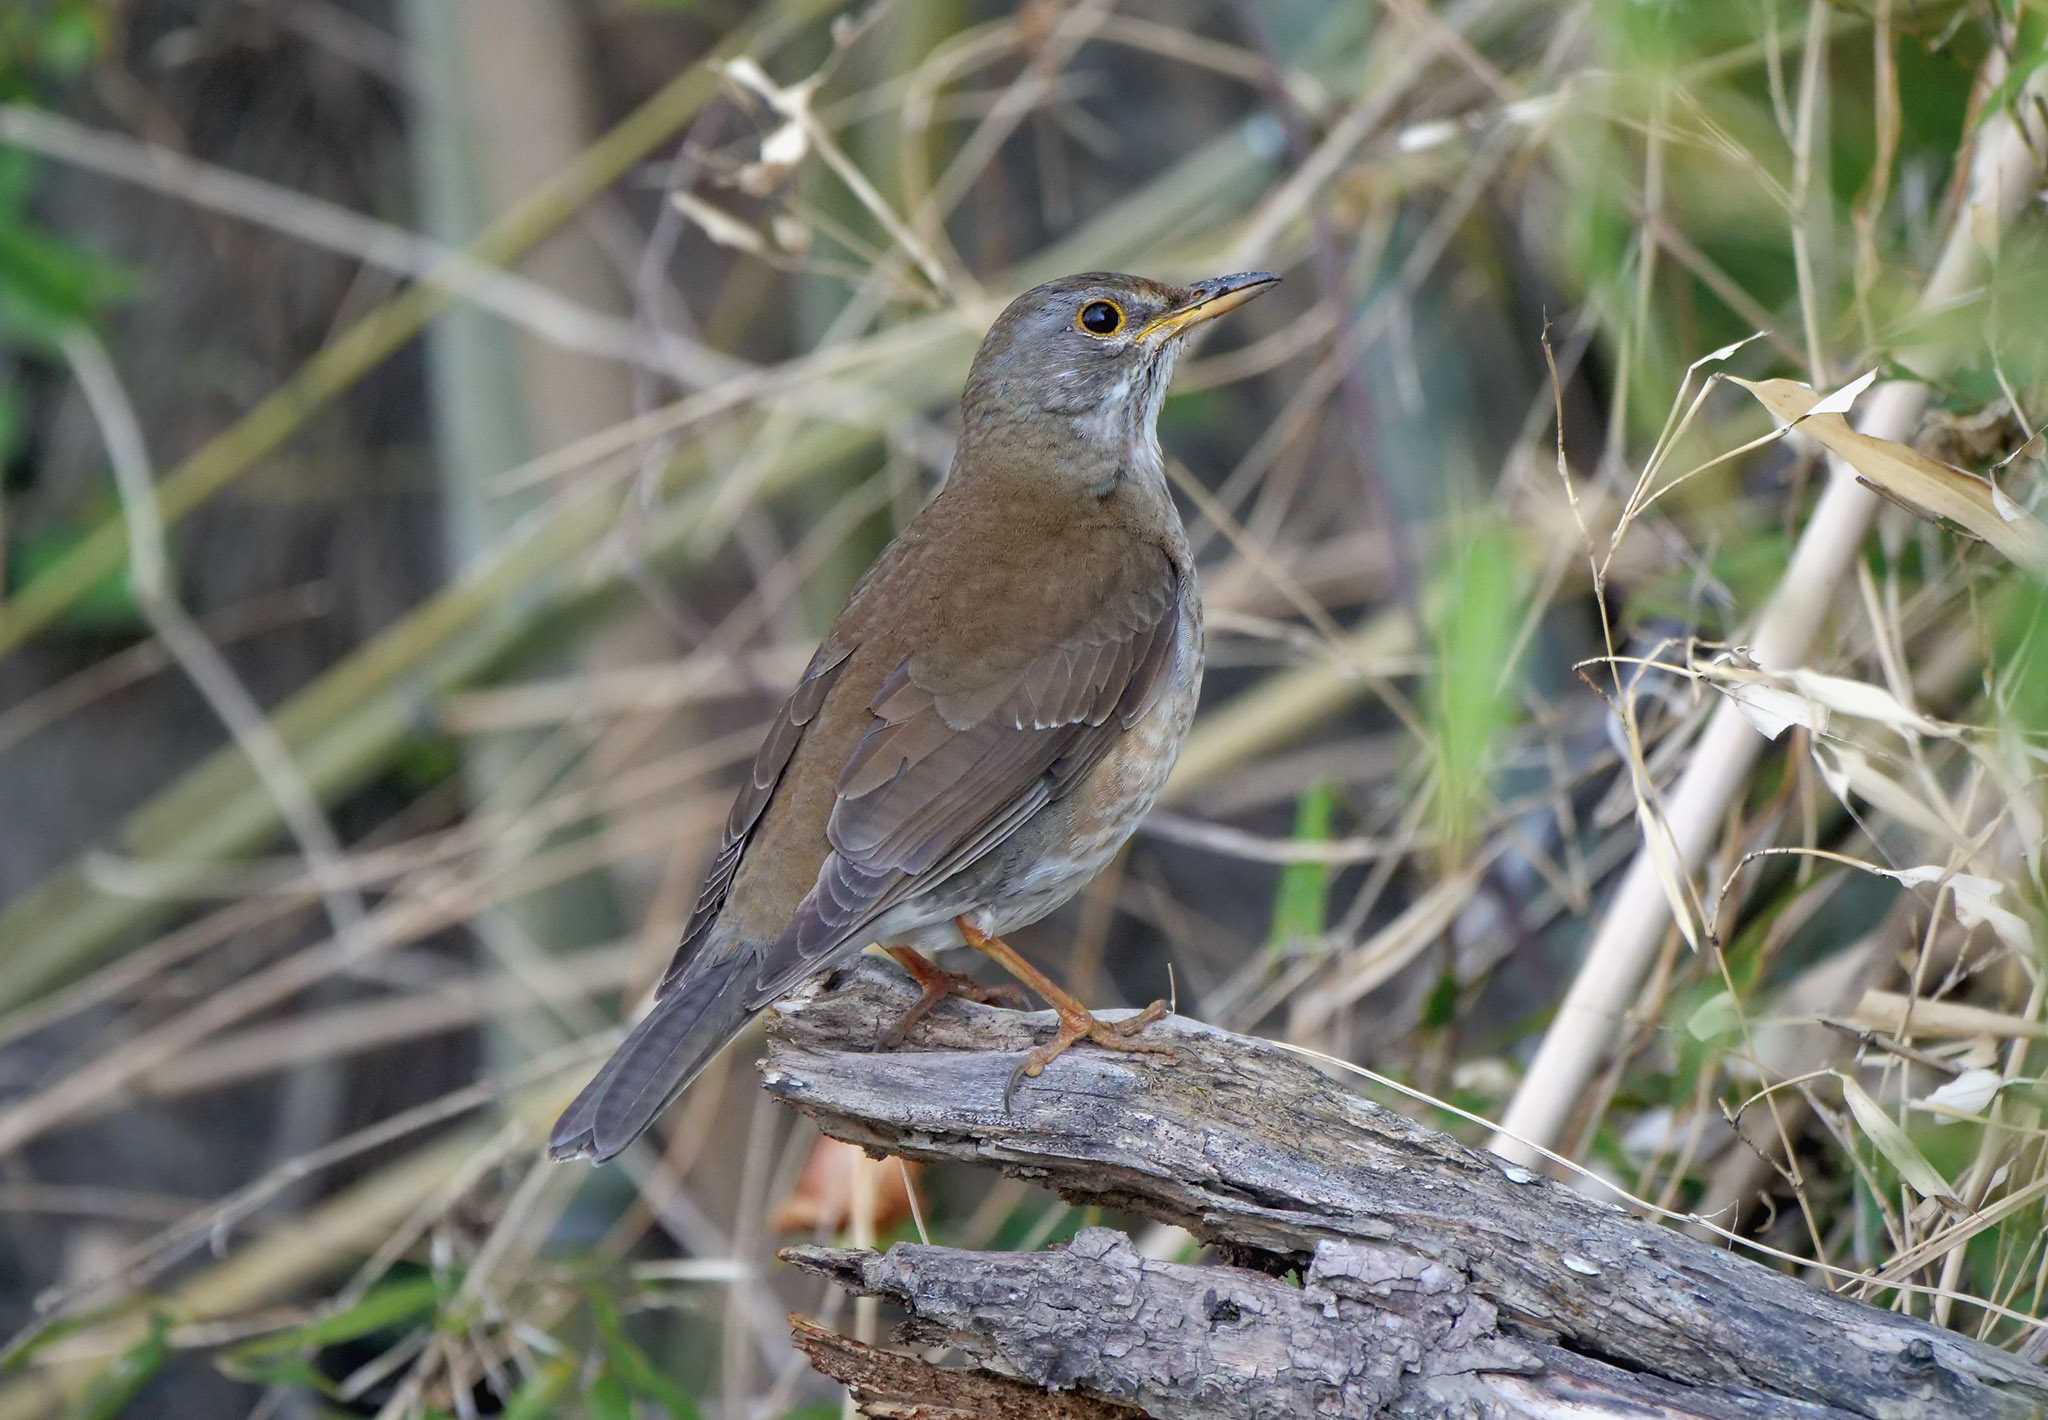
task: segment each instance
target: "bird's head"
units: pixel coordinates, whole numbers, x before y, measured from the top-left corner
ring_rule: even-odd
[[[962,399],[964,440],[987,448],[989,441],[1021,458],[1040,454],[1089,482],[1132,453],[1157,455],[1154,426],[1179,351],[1190,331],[1267,291],[1280,278],[1267,272],[1246,272],[1178,286],[1118,273],[1084,273],[1040,284],[1012,301],[990,328],[973,363]]]

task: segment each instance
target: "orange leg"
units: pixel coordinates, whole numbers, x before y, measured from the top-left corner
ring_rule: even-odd
[[[1026,961],[1008,944],[977,929],[964,916],[954,920],[966,944],[988,956],[1049,1003],[1059,1015],[1060,1027],[1053,1040],[1030,1051],[1011,1077],[1005,1092],[1005,1107],[1010,1109],[1015,1092],[1024,1079],[1039,1077],[1047,1065],[1083,1038],[1102,1048],[1135,1053],[1174,1054],[1173,1046],[1131,1039],[1140,1030],[1168,1013],[1166,1001],[1156,1000],[1135,1016],[1113,1023],[1095,1018],[1083,1004]]]
[[[1012,986],[985,986],[966,975],[941,968],[915,949],[904,947],[884,947],[885,951],[919,984],[923,993],[896,1023],[883,1032],[879,1043],[886,1049],[895,1049],[901,1045],[912,1028],[948,996],[959,996],[986,1004],[1002,1004],[1021,1009],[1026,1003],[1024,993]]]

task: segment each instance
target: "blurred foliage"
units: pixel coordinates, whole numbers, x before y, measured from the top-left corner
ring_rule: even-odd
[[[129,1411],[129,1407],[170,1359],[172,1352],[168,1340],[171,1320],[161,1313],[153,1313],[149,1319],[145,1335],[94,1377],[70,1414],[70,1420],[111,1420]]]
[[[95,318],[106,305],[130,292],[133,279],[119,268],[96,257],[73,238],[55,235],[39,228],[28,210],[36,166],[28,154],[0,147],[0,338],[47,345],[66,327]]]
[[[52,232],[39,224],[31,210],[38,162],[23,151],[0,146],[0,355],[50,349],[65,328],[96,321],[107,306],[131,293],[135,281],[126,271],[96,255],[77,234]],[[10,0],[0,11],[0,103],[32,104],[80,80],[104,52],[109,21],[103,0]],[[0,559],[0,594],[23,585],[66,556],[86,531],[58,526],[17,538],[10,520],[0,517],[0,538],[8,542]],[[125,574],[99,580],[65,618],[71,628],[130,632],[138,623],[135,603]],[[20,393],[14,381],[0,381],[0,469],[10,464],[25,433]],[[8,495],[0,481],[0,501]]]
[[[36,165],[26,152],[0,146],[0,340],[48,341],[61,328],[93,317],[107,303],[128,291],[127,275],[95,257],[80,244],[77,234],[54,234],[37,226],[29,210]],[[10,0],[0,11],[0,103],[36,103],[79,81],[105,52],[109,22],[106,0]]]
[[[1510,654],[1525,605],[1518,572],[1519,552],[1509,532],[1489,517],[1453,521],[1450,541],[1435,566],[1433,727],[1436,746],[1436,820],[1446,868],[1462,864],[1489,790],[1495,750],[1500,737],[1516,719],[1519,672]]]
[[[1335,871],[1327,864],[1303,861],[1283,868],[1275,898],[1268,946],[1273,951],[1294,951],[1320,941],[1326,928],[1329,894]],[[1302,794],[1296,804],[1292,841],[1305,844],[1325,844],[1330,838],[1338,798],[1333,785],[1320,781]]]
[[[110,0],[12,0],[0,13],[0,102],[15,102],[42,96],[49,88],[81,78],[105,51],[110,23]]]
[[[1331,664],[1349,695],[1315,694],[1212,811],[1277,846],[1414,834],[1396,863],[1182,862],[1144,839],[1108,930],[1189,954],[1222,943],[1197,978],[1265,1030],[1332,982],[1384,925],[1475,863],[1474,888],[1382,991],[1350,1002],[1329,1039],[1479,1115],[1499,1115],[1639,832],[1603,657],[1627,662],[1649,780],[1668,785],[1756,616],[1780,587],[1828,474],[1795,439],[1702,469],[1610,544],[1615,509],[1665,428],[1693,361],[1765,328],[1730,369],[1838,385],[1867,369],[1932,379],[1929,455],[1987,478],[2022,508],[2042,503],[2042,462],[2023,437],[2048,414],[2048,244],[2037,215],[1999,238],[1986,291],[1929,313],[1916,309],[1959,187],[1958,153],[2048,60],[2048,3],[1594,0],[1589,6],[1481,5],[1468,42],[1495,73],[1443,58],[1256,258],[1288,271],[1272,324],[1192,357],[1162,416],[1162,440],[1217,489],[1284,577],[1214,537],[1202,573],[1239,619],[1215,624],[1205,712]],[[542,484],[521,535],[581,517],[601,531],[490,549],[485,611],[538,608],[515,641],[560,652],[652,644],[653,667],[594,657],[569,681],[516,686],[488,708],[533,715],[517,782],[467,785],[451,633],[474,608],[443,600],[361,651],[363,694],[320,701],[334,732],[294,740],[322,768],[358,752],[342,736],[383,716],[404,727],[364,757],[408,807],[379,828],[417,863],[365,875],[398,905],[462,899],[457,928],[503,951],[495,906],[603,873],[656,884],[635,940],[661,937],[777,677],[746,658],[798,648],[928,485],[974,322],[923,285],[870,204],[809,148],[797,172],[745,181],[774,116],[733,96],[656,143],[759,250],[687,237],[665,255],[691,317],[676,329],[737,362],[727,384],[633,372],[638,413],[718,408]],[[2035,581],[1954,529],[1890,508],[1829,603],[1838,622],[1805,668],[1917,703],[1783,729],[1720,822],[1698,882],[1716,933],[1695,955],[1671,938],[1569,1154],[1670,1207],[1699,1207],[1783,1251],[1873,1269],[1927,1232],[1904,1164],[1956,1182],[2015,1138],[1994,1190],[2048,1177],[2037,1123],[1938,1123],[1918,1107],[1930,1066],[1816,1023],[1847,1008],[1786,994],[1860,951],[1859,979],[2021,1013],[2043,961],[1999,954],[1945,888],[1860,871],[1946,863],[1997,875],[1998,904],[2040,922],[2039,846],[1978,864],[2037,824],[2048,709],[2048,601]],[[1192,50],[1175,9],[1122,5],[1154,27],[1061,52],[1062,7],[909,6],[806,95],[884,202],[913,204],[966,152],[988,164],[953,212],[923,214],[914,235],[990,289],[1054,251],[1101,251],[1164,210],[1128,263],[1176,270],[1235,251],[1348,113],[1395,23],[1395,7],[1284,3],[1206,10]],[[375,1357],[487,1348],[514,1380],[488,1399],[507,1416],[696,1417],[721,1390],[728,1288],[765,1286],[769,1240],[715,1284],[636,1278],[633,1246],[651,1216],[616,1175],[530,1215],[605,1250],[543,1251],[483,1307],[440,1254],[508,1216],[511,1186],[491,1169],[395,1270],[346,1301],[207,1354],[225,1375],[344,1407],[336,1378]],[[30,158],[0,149],[0,341],[44,359],[54,334],[150,291],[95,251],[95,234],[38,225]],[[0,1],[0,102],[51,103],[104,59],[112,10],[83,0]],[[1055,1245],[1101,1215],[975,1177],[934,1180],[928,1217],[881,1235],[1008,1249]],[[2038,1199],[1958,1245],[1944,1286],[1969,1324],[2002,1345],[2025,1333],[1969,1299],[2040,1311]],[[77,1415],[119,1415],[173,1356],[156,1311],[78,1390]],[[681,1168],[756,1209],[780,1176],[727,1116]],[[1705,465],[1769,429],[1754,402],[1709,390],[1664,472]],[[8,549],[7,587],[35,584],[118,513],[92,496]],[[1557,475],[1536,331],[1584,326],[1584,358],[1559,380],[1572,508]],[[1381,702],[1330,640],[1379,624],[1407,629]],[[636,626],[612,564],[659,565],[687,615]],[[116,574],[67,602],[70,629],[128,630],[134,602]],[[740,5],[642,0],[628,22],[717,30],[751,15]],[[785,84],[835,49],[806,12],[762,62]],[[1794,202],[1806,35],[1820,35],[1810,192]],[[1765,1049],[1796,1025],[1835,1052],[1802,1074]],[[647,161],[604,219],[667,212]],[[1313,401],[1304,392],[1386,302],[1400,307]],[[294,1285],[314,1293],[363,1260],[352,1246],[311,1258]],[[11,1361],[39,1368],[51,1340],[143,1314],[65,1319]],[[1831,1080],[1863,1077],[1895,1126],[1871,1128]],[[1505,134],[1516,147],[1464,212],[1449,204]],[[1938,1038],[1920,1052],[1953,1071],[2005,1051]],[[999,151],[971,147],[1013,93],[1030,101]],[[165,1013],[208,995],[205,961],[162,992]],[[0,383],[0,460],[30,415]],[[1429,270],[1410,263],[1444,212],[1456,222]],[[598,802],[531,829],[553,791]],[[759,478],[737,514],[720,501],[736,466]],[[1818,755],[1848,749],[1869,773],[1830,779]],[[647,782],[690,818],[644,820]],[[840,513],[886,467],[892,495]],[[378,999],[399,1010],[416,979],[395,971]],[[1515,104],[1553,97],[1543,122],[1506,122]],[[192,820],[231,816],[207,779]],[[1479,1142],[1470,1120],[1423,1108],[1424,1118]],[[1989,55],[2010,51],[2007,78],[1978,88]],[[420,1415],[461,1412],[438,1380]],[[1923,346],[1951,358],[1939,372],[1909,367]],[[1834,853],[1742,861],[1755,848]]]
[[[441,1278],[423,1273],[396,1276],[369,1290],[358,1303],[226,1349],[216,1363],[228,1376],[266,1386],[304,1386],[332,1396],[338,1392],[319,1362],[318,1352],[388,1332],[387,1343],[401,1339],[412,1322],[433,1317],[450,1292]]]

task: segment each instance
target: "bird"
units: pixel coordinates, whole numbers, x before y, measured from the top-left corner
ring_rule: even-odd
[[[1164,787],[1193,719],[1204,663],[1203,622],[1190,546],[1169,488],[1155,422],[1189,333],[1269,290],[1280,278],[1257,270],[1178,285],[1119,273],[1089,272],[1041,283],[1011,301],[990,326],[963,385],[957,450],[939,489],[861,578],[768,729],[734,803],[677,950],[648,1010],[552,1129],[550,1155],[603,1162],[623,1151],[763,1007],[877,944],[913,975],[922,995],[880,1043],[892,1047],[946,995],[1002,1000],[1002,993],[933,963],[926,954],[964,945],[984,953],[1055,1008],[1059,1029],[1013,1071],[1006,1099],[1076,1042],[1139,1053],[1166,1049],[1135,1037],[1167,1009],[1162,1001],[1114,1024],[1097,1018],[1003,940],[1067,902],[1115,856]]]

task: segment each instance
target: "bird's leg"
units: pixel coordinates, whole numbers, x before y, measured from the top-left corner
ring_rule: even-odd
[[[912,1028],[948,996],[959,996],[985,1004],[998,1004],[1020,1009],[1029,1004],[1024,993],[1014,985],[986,986],[965,974],[942,968],[913,948],[892,946],[883,948],[920,986],[923,994],[896,1022],[882,1033],[879,1044],[886,1049],[895,1049],[901,1045]]]
[[[980,931],[964,916],[954,919],[966,944],[990,957],[1048,1002],[1059,1016],[1060,1026],[1053,1040],[1030,1051],[1012,1075],[1005,1091],[1005,1107],[1010,1109],[1014,1093],[1025,1078],[1037,1078],[1051,1062],[1083,1038],[1103,1048],[1135,1053],[1174,1054],[1172,1046],[1131,1039],[1142,1029],[1168,1013],[1167,1002],[1157,999],[1134,1016],[1118,1022],[1101,1021],[1075,998],[1034,967],[1005,942]]]

